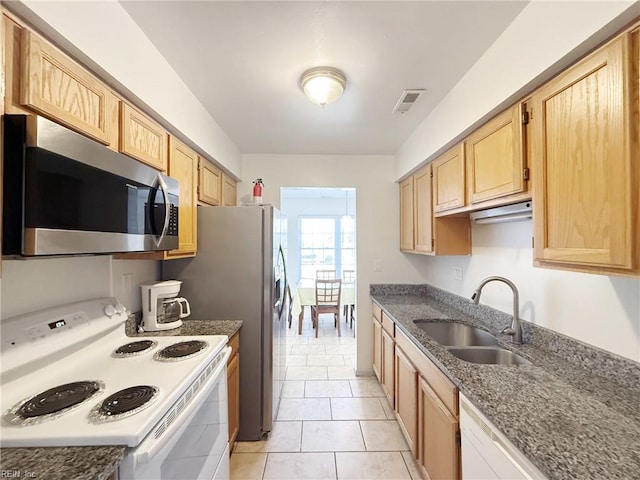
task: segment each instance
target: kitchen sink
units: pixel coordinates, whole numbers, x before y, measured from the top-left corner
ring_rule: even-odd
[[[415,320],[414,324],[437,342],[444,346],[464,347],[473,346],[493,346],[498,345],[498,341],[494,336],[482,329],[468,325],[452,321],[442,322],[437,322],[426,320]]]
[[[466,348],[449,348],[448,351],[455,356],[467,362],[483,364],[512,365],[529,365],[532,363],[524,358],[508,350],[497,348],[478,348],[468,347]]]

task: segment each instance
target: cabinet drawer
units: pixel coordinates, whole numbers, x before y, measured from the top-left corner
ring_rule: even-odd
[[[396,344],[405,354],[417,369],[422,377],[426,380],[446,407],[456,416],[458,415],[458,391],[456,387],[440,370],[433,362],[429,360],[402,331],[398,329],[396,333]]]
[[[372,307],[373,317],[376,319],[380,322],[382,321],[382,314],[381,309],[377,304],[373,303],[372,302]]]
[[[235,333],[230,339],[228,343],[228,346],[232,348],[232,351],[228,361],[228,364],[232,361],[239,350],[239,333]]]
[[[202,157],[198,156],[198,190],[197,188],[199,202],[208,204],[213,206],[217,206],[221,205],[222,191],[222,171],[212,163]]]
[[[125,154],[133,158],[151,166],[161,171],[167,171],[168,151],[168,133],[159,125],[140,112],[124,102],[121,102],[120,119],[120,151]]]
[[[39,37],[26,29],[22,29],[21,38],[21,86],[20,103],[49,118],[109,146],[114,143],[114,136],[117,137],[117,117],[118,101],[113,93],[81,66]]]
[[[383,312],[381,314],[381,318],[382,328],[387,332],[388,332],[391,337],[395,337],[395,325],[393,321]]]
[[[221,202],[223,206],[237,206],[237,182],[228,176],[223,172],[222,175],[222,200]]]

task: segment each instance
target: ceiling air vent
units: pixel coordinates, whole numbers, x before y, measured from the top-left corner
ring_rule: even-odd
[[[413,89],[409,90],[405,90],[400,97],[393,110],[393,114],[397,112],[403,114],[407,112],[424,92],[424,89]]]

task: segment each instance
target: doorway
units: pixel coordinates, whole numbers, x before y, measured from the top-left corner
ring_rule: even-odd
[[[315,279],[317,270],[336,270],[336,278],[342,278],[344,270],[356,272],[356,188],[319,188],[281,187],[281,209],[287,220],[287,247],[288,273],[291,285],[295,286],[303,279],[310,280]]]

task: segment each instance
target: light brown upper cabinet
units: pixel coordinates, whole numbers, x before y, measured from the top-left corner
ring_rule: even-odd
[[[222,176],[222,206],[237,206],[237,182],[230,177],[223,173]]]
[[[439,212],[459,207],[463,207],[466,203],[465,196],[465,157],[464,144],[460,143],[440,156],[432,162],[433,182],[433,211]]]
[[[428,164],[400,184],[401,234],[401,252],[440,255],[467,255],[471,253],[471,230],[469,216],[451,216],[434,218],[432,187],[432,164]]]
[[[197,198],[196,194],[197,186],[197,154],[192,150],[174,137],[170,135],[169,142],[169,175],[179,181],[180,186],[178,223],[179,243],[178,249],[169,251],[166,255],[170,258],[195,256],[197,248]]]
[[[198,198],[199,202],[215,206],[221,205],[222,201],[222,174],[221,170],[208,160],[199,156],[198,159]]]
[[[433,218],[431,165],[427,165],[413,175],[415,192],[414,193],[414,248],[416,252],[426,253],[430,253],[434,250],[433,231]]]
[[[54,47],[24,27],[21,32],[20,67],[20,103],[30,109],[96,140],[114,149],[118,148],[118,99],[109,89],[86,70]],[[15,88],[14,81],[11,87]]]
[[[531,162],[535,173],[534,186],[534,258],[538,265],[605,273],[638,274],[640,262],[639,189],[640,149],[638,138],[638,61],[639,55],[638,30],[618,37],[547,83],[532,95],[531,137],[533,157]]]
[[[521,104],[517,104],[498,115],[468,136],[465,142],[465,147],[467,171],[467,196],[470,204],[476,203],[525,191],[527,187],[528,171],[525,164],[524,145],[524,118]]]
[[[412,175],[400,183],[400,251],[414,252],[414,178]]]
[[[163,172],[167,170],[168,146],[168,134],[162,127],[134,108],[124,102],[121,102],[120,117],[120,152],[149,165]]]

